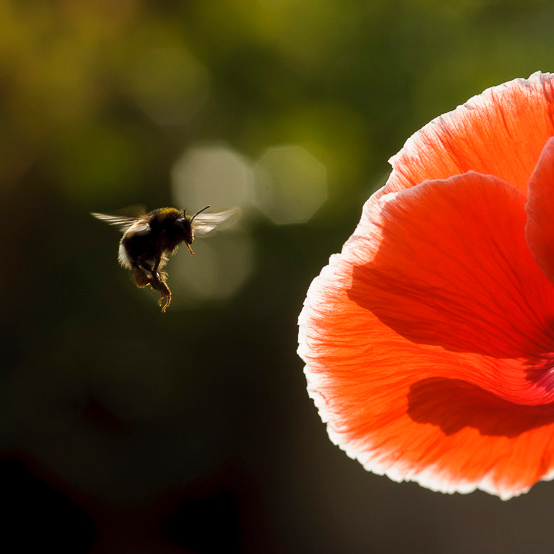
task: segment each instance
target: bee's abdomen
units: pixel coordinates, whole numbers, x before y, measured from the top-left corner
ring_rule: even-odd
[[[138,234],[124,235],[120,243],[119,260],[126,267],[131,267],[140,257],[144,260],[154,259],[156,254],[156,243],[152,233],[146,234]]]

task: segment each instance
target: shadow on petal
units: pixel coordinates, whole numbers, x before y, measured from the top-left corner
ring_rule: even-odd
[[[442,347],[453,352],[470,352],[497,358],[532,358],[554,351],[554,290],[535,262],[525,240],[525,197],[515,188],[494,177],[470,173],[442,181],[431,181],[382,199],[364,216],[373,224],[365,245],[378,245],[378,249],[365,264],[354,263],[349,298],[361,307],[370,311],[385,325],[412,343]],[[364,249],[364,242],[352,243],[352,251]]]
[[[467,427],[475,429],[482,435],[513,438],[533,429],[554,423],[554,404],[539,406],[522,406],[503,400],[476,386],[461,380],[436,377],[422,380],[411,385],[408,396],[408,415],[415,422],[421,424],[431,424],[440,428],[445,435],[452,435]]]

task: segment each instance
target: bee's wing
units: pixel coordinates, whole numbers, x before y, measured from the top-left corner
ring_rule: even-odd
[[[238,207],[234,207],[225,209],[199,214],[195,217],[192,223],[193,231],[195,236],[206,236],[217,228],[218,229],[224,228],[232,224],[238,220],[242,214],[242,210]]]
[[[123,232],[127,231],[129,228],[137,223],[142,222],[147,214],[145,206],[141,204],[136,204],[116,211],[116,213],[112,215],[97,213],[91,213],[92,216],[111,225],[116,226]]]
[[[123,232],[127,231],[131,226],[137,222],[137,217],[116,216],[98,213],[91,213],[92,216],[111,225],[116,226]]]

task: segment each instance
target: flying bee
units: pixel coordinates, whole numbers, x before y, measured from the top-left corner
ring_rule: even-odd
[[[167,272],[160,271],[168,261],[169,255],[174,253],[183,241],[190,253],[194,254],[191,245],[196,236],[205,236],[217,228],[233,223],[242,213],[238,207],[204,213],[211,206],[207,206],[191,216],[183,209],[163,208],[131,217],[92,213],[93,217],[120,228],[123,233],[119,246],[119,261],[122,266],[132,270],[135,284],[139,287],[151,286],[153,290],[160,292],[159,304],[165,312],[171,301],[172,294],[167,284]]]

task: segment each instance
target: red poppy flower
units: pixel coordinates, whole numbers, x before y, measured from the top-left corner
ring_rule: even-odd
[[[507,498],[527,491],[534,483],[554,477],[554,137],[554,75],[535,73],[528,80],[518,79],[485,91],[451,112],[436,119],[410,138],[391,162],[393,170],[387,184],[367,201],[357,230],[311,284],[300,319],[299,353],[306,363],[307,386],[333,441],[369,470],[398,481],[409,480],[442,492],[468,492],[477,488]]]

